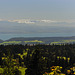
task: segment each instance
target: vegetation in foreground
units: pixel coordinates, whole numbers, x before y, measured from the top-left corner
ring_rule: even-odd
[[[3,75],[75,75],[75,44],[71,44],[59,45],[43,45],[37,44],[39,45],[32,45],[34,46],[28,45],[0,45],[0,74]]]

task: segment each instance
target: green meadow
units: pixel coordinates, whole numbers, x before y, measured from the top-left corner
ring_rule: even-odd
[[[63,40],[59,41],[51,42],[51,44],[61,44],[70,43],[74,43],[75,41],[75,40]]]
[[[0,45],[4,45],[15,44],[21,44],[24,43],[22,44],[34,43],[46,43],[43,41],[36,40],[32,40],[30,41],[7,41],[0,43]],[[50,43],[51,45],[54,44],[58,44],[59,45],[67,43],[74,43],[75,41],[75,40],[61,40],[59,41],[55,41]]]
[[[43,41],[33,40],[31,41],[23,41],[26,43],[32,42],[33,44],[34,42],[41,43],[45,43]]]
[[[12,44],[18,44],[22,42],[20,41],[8,41],[0,43],[0,45],[5,44],[5,45]]]
[[[0,45],[4,45],[15,44],[22,44],[22,41],[5,41],[5,42],[0,43]],[[43,41],[33,40],[29,41],[23,41],[25,43],[45,43]]]

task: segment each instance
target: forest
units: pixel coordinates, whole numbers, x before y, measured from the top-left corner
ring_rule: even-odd
[[[75,75],[75,44],[65,44],[57,45],[51,44],[53,45],[49,44],[50,45],[42,44],[38,44],[34,45],[36,44],[31,45],[27,44],[26,45],[18,44],[13,44],[11,45],[0,45],[0,75]]]

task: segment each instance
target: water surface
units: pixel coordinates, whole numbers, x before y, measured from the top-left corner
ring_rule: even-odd
[[[7,40],[11,38],[18,37],[66,37],[75,36],[75,33],[36,33],[32,34],[0,34],[0,39],[5,40]]]

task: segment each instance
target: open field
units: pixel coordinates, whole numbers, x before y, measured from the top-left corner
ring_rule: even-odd
[[[36,43],[45,43],[43,41],[33,40],[31,41],[23,41],[26,43],[31,43],[29,42]]]
[[[51,42],[51,44],[60,44],[71,43],[75,43],[75,40],[60,40],[62,41]]]
[[[20,41],[6,41],[1,43],[0,44],[0,45],[5,44],[5,45],[12,44],[18,44],[22,42]]]

